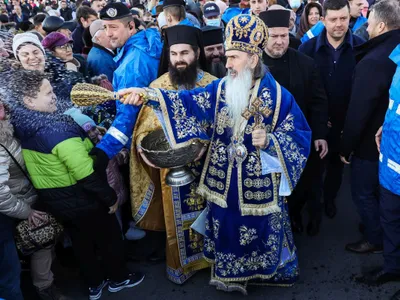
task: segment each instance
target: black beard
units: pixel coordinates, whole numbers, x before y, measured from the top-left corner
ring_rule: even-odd
[[[178,69],[170,63],[169,66],[169,77],[173,85],[180,86],[184,86],[185,89],[192,89],[195,87],[197,79],[197,69],[198,61],[196,60],[189,64],[189,65],[183,62],[178,62],[178,65],[182,65],[185,64],[187,68],[183,69]]]
[[[220,60],[218,63],[211,62],[214,57],[211,57],[207,58],[207,68],[210,74],[218,78],[222,78],[225,77],[226,73],[226,66],[225,68],[226,61],[226,57],[224,56],[219,56]]]

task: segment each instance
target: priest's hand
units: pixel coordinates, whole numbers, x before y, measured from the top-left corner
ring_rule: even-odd
[[[315,150],[318,152],[321,152],[319,153],[320,159],[323,159],[328,153],[328,144],[326,140],[320,139],[314,141]]]
[[[382,135],[383,127],[381,126],[378,130],[375,136],[375,140],[377,147],[379,153],[380,151],[380,150]]]
[[[266,148],[268,139],[266,130],[264,129],[255,129],[252,133],[252,142],[253,146],[258,147],[263,150]]]
[[[137,151],[140,155],[143,161],[149,166],[153,168],[160,169],[162,168],[156,166],[149,161],[143,152],[143,150],[139,147],[138,146]]]
[[[199,154],[194,161],[195,162],[196,162],[201,159],[205,152],[206,152],[207,148],[208,148],[206,144],[205,144]]]
[[[347,165],[350,165],[351,164],[350,159],[345,157],[341,155],[340,154],[340,158],[342,162],[343,163]]]
[[[146,95],[146,91],[144,89],[140,88],[126,88],[128,89],[123,89],[119,91],[118,92],[120,99],[121,102],[126,105],[130,105],[139,106],[143,104],[144,100],[144,99],[143,95]]]

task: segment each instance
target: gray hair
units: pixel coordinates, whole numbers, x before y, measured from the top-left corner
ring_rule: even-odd
[[[389,30],[393,30],[398,29],[400,28],[400,5],[398,0],[382,0],[374,4],[371,8],[371,13],[373,10],[375,18],[380,22],[384,22]]]
[[[264,64],[262,59],[260,57],[258,61],[258,62],[255,68],[254,67],[253,78],[256,80],[264,77],[268,70],[266,66]]]

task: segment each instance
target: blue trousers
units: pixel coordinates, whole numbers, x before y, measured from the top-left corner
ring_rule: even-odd
[[[381,224],[383,231],[383,245],[384,253],[383,251],[384,261],[384,271],[392,273],[400,274],[400,196],[393,193],[381,186],[380,189],[380,216]]]
[[[0,240],[0,299],[11,300],[23,300],[22,293],[20,287],[20,277],[21,269],[19,259],[13,238],[8,238],[9,237]]]
[[[360,218],[366,229],[365,233],[365,237],[368,242],[374,245],[382,245],[382,231],[380,222],[379,203],[379,177],[378,173],[379,163],[378,161],[370,161],[353,156],[351,164],[351,188],[352,198],[357,208]]]

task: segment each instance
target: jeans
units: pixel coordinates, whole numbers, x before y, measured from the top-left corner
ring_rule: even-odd
[[[379,165],[379,161],[370,161],[353,156],[351,163],[351,188],[352,198],[357,208],[360,218],[366,229],[365,232],[365,237],[368,242],[374,245],[382,245],[382,231],[380,222],[379,205],[379,176],[378,171]]]
[[[400,274],[400,196],[393,193],[381,186],[380,189],[380,216],[381,224],[383,231],[383,243],[384,271],[391,273]]]
[[[13,238],[0,239],[0,299],[11,300],[23,300],[23,296],[20,287],[20,277],[21,269],[19,259]]]
[[[35,252],[31,256],[31,276],[33,285],[39,290],[45,289],[51,286],[54,280],[54,276],[51,270],[51,267],[54,255],[54,247],[48,247],[50,248],[41,249]]]

